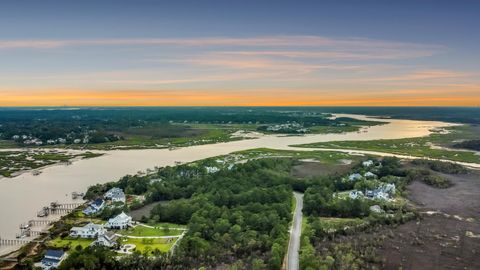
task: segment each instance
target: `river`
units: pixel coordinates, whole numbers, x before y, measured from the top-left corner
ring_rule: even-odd
[[[282,136],[266,135],[253,139],[214,144],[186,147],[173,150],[163,149],[137,150],[120,150],[108,151],[101,157],[79,160],[70,165],[57,165],[44,168],[40,175],[34,176],[30,173],[24,173],[16,177],[0,179],[0,237],[7,239],[14,239],[19,230],[20,224],[32,219],[37,219],[36,214],[40,209],[54,201],[65,203],[72,201],[70,194],[74,191],[85,191],[91,185],[116,180],[127,174],[135,174],[139,171],[158,166],[174,165],[176,161],[188,162],[242,150],[264,147],[276,149],[293,149],[288,145],[343,140],[360,140],[393,139],[426,136],[430,134],[430,130],[448,126],[453,124],[441,122],[370,118],[358,115],[340,115],[336,116],[348,116],[361,119],[388,122],[387,124],[369,127],[364,129],[360,132],[354,132],[338,134],[325,134],[298,136]]]

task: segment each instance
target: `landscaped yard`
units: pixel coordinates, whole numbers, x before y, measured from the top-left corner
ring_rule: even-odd
[[[85,248],[89,246],[95,239],[75,238],[67,237],[63,239],[59,237],[47,242],[47,246],[53,248],[74,248],[79,245],[83,248]]]
[[[163,252],[167,252],[171,249],[173,245],[178,239],[179,238],[172,238],[168,239],[160,238],[143,239],[135,238],[123,238],[125,239],[121,241],[123,245],[128,244],[133,244],[136,246],[135,250],[138,251],[142,252],[142,253],[146,251],[153,251],[157,249]]]
[[[174,224],[164,224],[164,226],[161,225],[163,224],[156,224],[155,226],[151,227],[144,226],[142,225],[138,225],[132,228],[130,228],[126,230],[121,230],[117,232],[118,234],[132,236],[140,237],[163,236],[176,236],[181,234],[185,231],[183,230],[174,229],[178,227]]]

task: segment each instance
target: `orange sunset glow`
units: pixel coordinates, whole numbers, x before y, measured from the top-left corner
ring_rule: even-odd
[[[480,102],[480,88],[469,88],[468,91],[458,92],[409,90],[386,93],[382,92],[375,93],[337,92],[329,94],[313,90],[277,90],[273,89],[251,90],[224,91],[218,90],[177,90],[145,91],[140,90],[116,91],[57,90],[29,91],[1,91],[0,106],[10,107],[15,106],[387,106],[391,105],[396,106],[477,106]]]

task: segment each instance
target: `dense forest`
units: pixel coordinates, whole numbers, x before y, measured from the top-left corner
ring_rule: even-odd
[[[469,140],[465,141],[455,144],[454,143],[454,147],[459,148],[469,149],[471,150],[480,151],[480,139],[478,140]]]

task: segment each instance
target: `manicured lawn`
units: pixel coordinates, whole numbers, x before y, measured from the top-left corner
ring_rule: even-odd
[[[137,225],[136,227],[118,231],[117,233],[124,235],[135,236],[143,237],[148,236],[174,236],[179,235],[183,233],[183,230],[177,230],[172,228],[176,227],[178,226],[174,224],[166,224],[167,226],[165,227],[161,226],[163,224],[157,224],[156,223],[155,228],[151,228],[140,225]],[[168,227],[172,229],[166,229],[166,227]]]
[[[127,238],[123,238],[127,240],[126,241],[122,241],[122,244],[133,244],[137,245],[135,250],[142,252],[142,253],[147,250],[152,251],[156,250],[157,249],[163,252],[168,252],[171,248],[177,239],[178,238],[172,239],[141,239]]]
[[[83,248],[85,248],[89,246],[95,239],[74,238],[67,237],[63,239],[59,237],[58,237],[46,243],[48,244],[46,245],[53,248],[74,248],[79,245]]]

